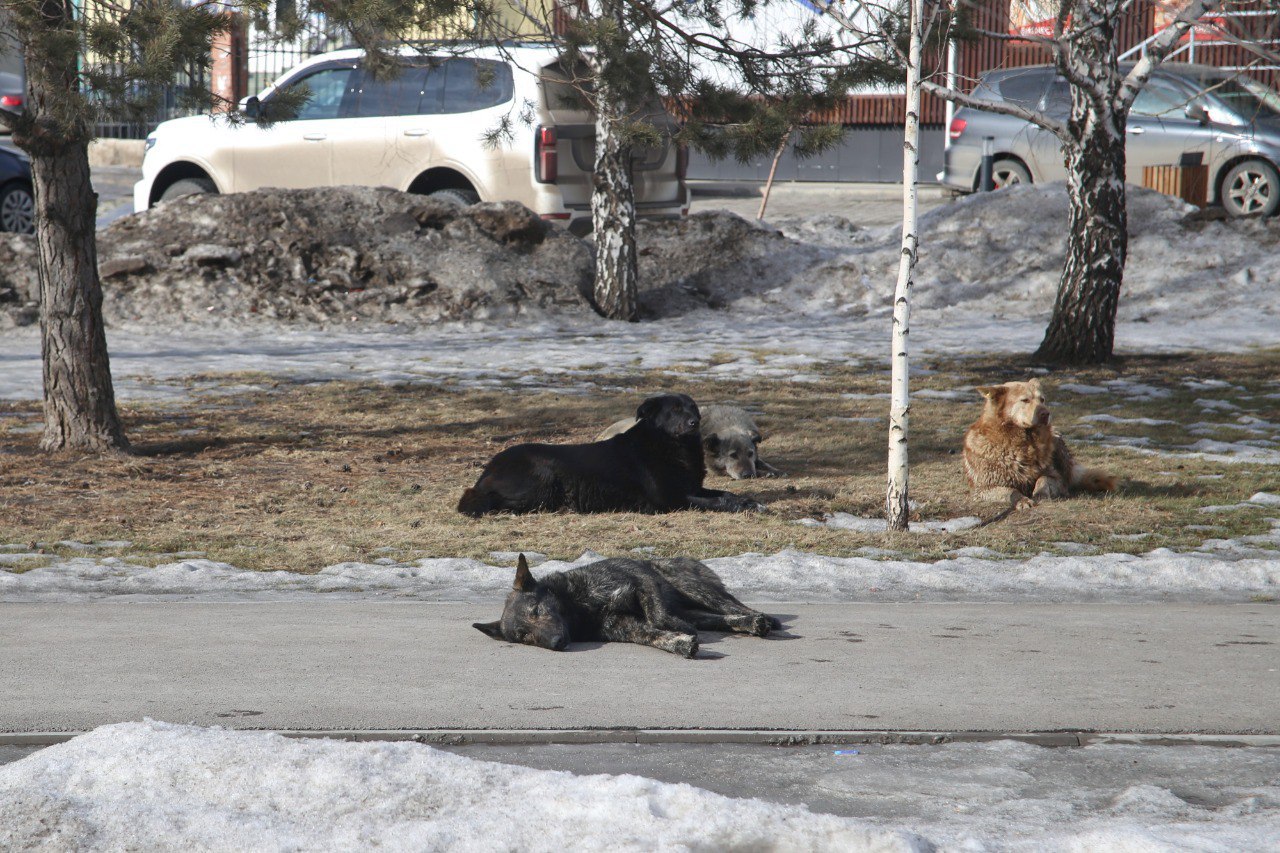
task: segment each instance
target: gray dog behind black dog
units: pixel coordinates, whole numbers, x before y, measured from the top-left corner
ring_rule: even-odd
[[[623,558],[606,559],[583,567],[548,574],[539,582],[531,573],[523,553],[518,558],[515,580],[499,621],[472,625],[492,638],[560,651],[571,642],[604,641],[649,645],[691,659],[699,649],[698,630],[742,633],[762,637],[782,625],[777,619],[745,606],[726,589],[722,580],[705,564],[685,557],[645,561]]]

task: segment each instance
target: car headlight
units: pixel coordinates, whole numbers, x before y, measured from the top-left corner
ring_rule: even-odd
[[[149,135],[145,141],[144,150],[144,154],[152,149],[156,143],[156,139],[154,135]]]

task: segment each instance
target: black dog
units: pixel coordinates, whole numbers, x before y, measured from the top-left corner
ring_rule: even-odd
[[[685,394],[650,397],[637,409],[637,424],[628,431],[604,441],[577,445],[519,444],[497,454],[485,468],[475,486],[463,492],[457,511],[474,517],[504,511],[519,513],[568,509],[582,513],[620,511],[656,513],[693,508],[731,512],[763,508],[753,500],[725,492],[702,488],[706,472],[699,431],[700,415],[696,403]]]
[[[606,559],[580,568],[548,574],[540,582],[533,577],[523,554],[519,555],[513,590],[508,595],[501,620],[489,623],[473,623],[473,627],[494,638],[561,651],[571,642],[597,641],[638,643],[691,658],[698,650],[697,630],[736,632],[763,637],[781,624],[774,618],[745,606],[728,592],[720,578],[704,564],[686,557],[645,561],[620,558]]]

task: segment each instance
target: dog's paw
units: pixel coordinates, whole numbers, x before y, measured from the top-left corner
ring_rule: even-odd
[[[763,638],[767,636],[774,626],[772,618],[764,614],[759,614],[753,617],[750,627],[750,633],[755,636]]]
[[[699,646],[697,635],[680,635],[670,643],[669,650],[674,653],[690,659],[696,656]]]
[[[766,506],[759,502],[749,498],[743,498],[738,505],[736,512],[762,512],[766,510]]]
[[[1013,500],[1012,505],[1013,511],[1025,511],[1033,508],[1038,504],[1035,500],[1024,495],[1020,496]]]

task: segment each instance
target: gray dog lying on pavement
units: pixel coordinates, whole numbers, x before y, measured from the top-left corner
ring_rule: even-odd
[[[519,556],[513,588],[507,599],[501,619],[490,623],[473,623],[473,627],[494,638],[561,651],[571,642],[601,641],[645,644],[692,659],[699,649],[697,630],[744,633],[762,637],[782,625],[777,619],[743,605],[725,587],[720,578],[703,563],[685,557],[645,561],[623,558],[606,559],[583,567],[548,574],[539,581],[532,576],[523,553]]]

